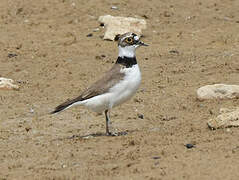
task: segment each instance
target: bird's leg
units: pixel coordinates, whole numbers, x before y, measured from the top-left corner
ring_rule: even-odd
[[[106,124],[106,135],[109,136],[118,136],[118,133],[113,133],[109,131],[109,127],[111,123],[110,122],[110,111],[109,110],[105,110]]]
[[[106,124],[106,135],[111,135],[111,133],[109,131],[110,120],[109,115],[109,111],[107,110],[105,110]]]

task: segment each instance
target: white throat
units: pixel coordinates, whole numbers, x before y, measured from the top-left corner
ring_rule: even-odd
[[[131,46],[126,46],[124,47],[118,46],[119,48],[119,56],[122,57],[135,57],[135,51],[137,47],[138,46],[133,45]]]

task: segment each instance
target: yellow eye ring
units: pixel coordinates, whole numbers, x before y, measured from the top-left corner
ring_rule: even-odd
[[[133,43],[133,38],[132,37],[128,37],[127,39],[126,37],[126,42],[129,43]]]

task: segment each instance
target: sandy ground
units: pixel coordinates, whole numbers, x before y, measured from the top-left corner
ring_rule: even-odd
[[[224,106],[228,108],[238,106],[239,99],[224,100],[198,101],[196,97],[196,89],[204,85],[217,83],[238,84],[239,61],[238,46],[239,37],[238,33],[239,23],[239,0],[209,0],[205,1],[171,0],[133,0],[129,2],[125,0],[101,0],[97,1],[63,0],[0,0],[0,76],[16,80],[20,86],[20,91],[0,91],[0,179],[118,179],[135,179],[162,180],[197,179],[236,180],[239,176],[239,144],[238,140],[239,132],[238,128],[209,130],[206,123],[208,119],[217,116],[220,108]],[[117,56],[117,46],[115,42],[101,40],[104,30],[97,21],[98,17],[106,14],[137,17],[146,19],[148,26],[144,33],[143,41],[151,45],[137,50],[137,57],[143,76],[141,87],[133,99],[111,111],[113,127],[121,132],[127,131],[128,135],[116,137],[109,137],[102,135],[92,137],[87,135],[105,133],[105,120],[103,115],[97,116],[83,107],[75,107],[55,115],[42,115],[67,99],[79,95],[82,90],[112,66]],[[195,144],[194,148],[188,149],[184,146],[188,143]],[[119,10],[113,10],[110,6],[117,6]],[[93,37],[87,37],[88,33],[93,33]],[[143,119],[139,118],[138,114],[143,114]],[[99,27],[100,31],[92,32]]]

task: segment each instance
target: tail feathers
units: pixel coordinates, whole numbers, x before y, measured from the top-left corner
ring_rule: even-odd
[[[64,110],[68,108],[73,104],[76,102],[74,101],[69,101],[65,102],[56,107],[54,111],[50,112],[50,114],[54,114]]]

